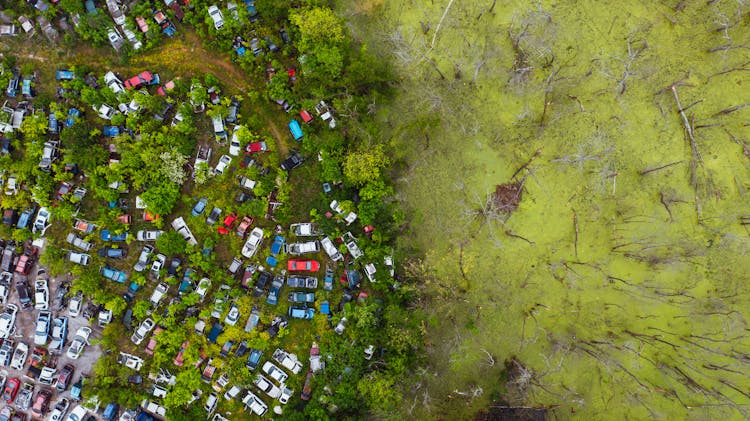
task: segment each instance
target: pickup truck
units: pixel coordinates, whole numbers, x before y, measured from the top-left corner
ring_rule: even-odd
[[[180,234],[184,237],[188,244],[195,246],[198,244],[196,240],[183,218],[181,217],[175,219],[172,223],[172,227]]]

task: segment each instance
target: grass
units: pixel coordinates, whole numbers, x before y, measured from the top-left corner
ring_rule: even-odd
[[[555,407],[556,418],[599,419],[612,416],[640,419],[746,418],[747,396],[740,392],[748,386],[746,378],[705,368],[710,365],[739,364],[730,351],[750,345],[739,328],[748,318],[746,289],[736,284],[748,274],[748,231],[736,221],[746,213],[747,158],[737,138],[744,116],[723,111],[744,102],[736,87],[746,83],[741,54],[731,50],[707,51],[726,42],[704,18],[734,13],[731,5],[691,5],[679,11],[646,4],[570,3],[497,3],[490,14],[487,4],[453,2],[446,14],[448,2],[405,2],[393,0],[374,7],[351,7],[356,32],[395,63],[402,80],[397,98],[380,115],[381,126],[405,153],[398,191],[412,221],[407,243],[421,248],[427,268],[419,276],[429,300],[424,309],[440,323],[428,323],[428,362],[405,382],[409,388],[420,383],[417,396],[406,396],[402,415],[420,419],[467,419],[497,398],[512,406]],[[506,219],[482,210],[495,186],[506,182],[539,151],[539,155],[520,174],[526,181],[519,209]],[[704,158],[691,171],[692,149],[669,85],[682,80],[676,88],[683,106],[698,101],[685,113],[694,120],[697,148]],[[633,52],[646,41],[647,48],[632,61],[624,93],[618,84],[628,61],[628,38]],[[512,378],[502,363],[514,357],[528,369],[529,377]],[[525,34],[519,45],[529,56],[517,57],[508,34]],[[519,57],[531,67],[526,79],[516,79]],[[445,12],[447,17],[435,37],[436,25]],[[646,171],[677,161],[675,166],[652,172]],[[742,36],[730,29],[726,36]],[[438,115],[440,122],[424,122]]]

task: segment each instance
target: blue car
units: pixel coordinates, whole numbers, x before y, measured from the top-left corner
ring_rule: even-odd
[[[315,310],[312,308],[300,307],[294,306],[290,306],[288,313],[289,317],[300,319],[312,319],[314,315]]]
[[[114,235],[108,230],[102,230],[101,233],[101,238],[103,241],[107,241],[122,242],[126,241],[128,237],[128,233],[126,232]]]
[[[75,123],[75,119],[81,116],[81,112],[75,108],[71,108],[69,111],[68,116],[64,123],[65,127],[70,127]]]
[[[183,276],[183,278],[179,286],[178,294],[182,295],[188,293],[192,291],[194,286],[191,275],[196,272],[193,268],[188,268]]]
[[[284,284],[284,280],[283,276],[276,276],[273,282],[272,282],[270,290],[267,299],[267,303],[271,305],[276,305],[278,302],[279,295]]]
[[[246,362],[246,366],[249,370],[254,371],[257,367],[261,358],[262,354],[262,351],[257,349],[251,349],[250,353]]]
[[[127,278],[127,276],[124,272],[104,266],[100,268],[100,273],[106,278],[114,281],[120,283],[124,283]]]
[[[267,257],[266,262],[269,266],[274,267],[277,265],[277,261],[276,256],[280,254],[284,248],[285,241],[284,237],[280,236],[281,235],[276,235],[270,249],[271,255]]]
[[[139,290],[140,286],[140,285],[134,282],[131,282],[126,293],[124,295],[123,293],[123,298],[126,302],[130,302],[134,299],[135,293]]]
[[[102,132],[104,136],[112,137],[116,136],[120,134],[120,128],[117,126],[108,126],[108,125],[103,127],[103,131]]]
[[[48,132],[51,134],[58,134],[59,130],[58,122],[54,112],[50,112],[49,115]]]
[[[193,208],[191,212],[192,216],[198,216],[202,214],[203,214],[207,205],[207,198],[201,198],[196,204]]]
[[[75,73],[71,71],[67,70],[57,70],[55,74],[55,76],[56,80],[60,81],[61,80],[71,80],[75,78]]]

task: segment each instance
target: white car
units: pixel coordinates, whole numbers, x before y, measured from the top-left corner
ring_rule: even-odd
[[[88,265],[90,259],[90,255],[84,253],[73,251],[68,251],[67,256],[67,260],[71,262],[77,264],[84,266]]]
[[[259,416],[263,416],[267,411],[268,407],[259,397],[250,391],[248,391],[242,401],[244,405],[248,408],[254,413]]]
[[[83,352],[85,347],[88,343],[88,340],[92,332],[91,328],[86,326],[82,326],[77,330],[73,340],[67,352],[68,357],[75,360],[79,358]]]
[[[280,388],[275,385],[268,379],[262,375],[259,374],[253,383],[254,383],[256,387],[265,393],[270,397],[274,399],[278,398],[281,394]]]
[[[218,30],[222,29],[224,24],[223,17],[222,13],[216,5],[212,5],[207,9],[209,16],[213,19],[215,29]]]
[[[315,236],[322,235],[318,228],[316,224],[312,223],[295,223],[290,225],[290,231],[294,233],[294,235],[299,236]]]
[[[227,325],[234,326],[238,322],[240,315],[239,308],[236,304],[232,304],[224,320],[224,321]]]
[[[49,220],[51,215],[47,207],[42,207],[38,212],[34,223],[32,227],[32,233],[40,232],[43,236],[47,229],[50,225]]]
[[[163,254],[157,254],[153,263],[152,262],[151,271],[153,275],[154,275],[156,279],[160,279],[160,272],[163,268],[165,263],[166,263],[166,256]]]
[[[19,342],[16,346],[11,362],[10,367],[17,370],[23,370],[28,354],[28,346],[23,342]]]
[[[156,241],[164,232],[160,230],[138,230],[136,237],[138,241]]]
[[[119,51],[120,48],[122,44],[123,40],[122,36],[114,29],[110,29],[107,34],[108,38],[109,41],[111,45],[115,50]]]
[[[138,346],[143,341],[146,336],[154,327],[154,321],[149,318],[145,318],[141,323],[131,337],[131,341]]]
[[[206,278],[202,278],[199,282],[195,291],[195,293],[199,296],[201,301],[205,298],[206,294],[212,283],[210,279]]]
[[[49,421],[62,421],[62,420],[70,405],[70,401],[66,398],[61,398],[58,402],[54,407],[49,417]]]
[[[35,329],[34,334],[34,345],[46,345],[49,338],[50,327],[51,323],[51,313],[48,311],[40,311],[37,316]]]
[[[345,212],[338,201],[337,200],[333,200],[330,204],[330,208],[340,215],[344,213]],[[357,218],[357,214],[353,212],[349,212],[344,218],[345,222],[349,225],[353,223]]]
[[[339,261],[343,260],[343,256],[338,250],[335,246],[331,239],[325,236],[320,242],[324,250],[329,256],[333,261]]]
[[[310,253],[316,253],[320,251],[320,244],[316,241],[308,241],[310,242],[296,243],[292,243],[287,246],[287,253],[294,255],[298,255]]]
[[[240,142],[238,138],[237,137],[237,130],[235,129],[230,140],[229,149],[229,154],[233,156],[237,156],[240,154],[241,148]]]
[[[165,294],[166,294],[169,288],[169,284],[163,283],[158,284],[154,290],[149,300],[154,308],[158,307]]]
[[[113,107],[107,104],[102,104],[99,108],[94,111],[97,111],[99,117],[105,120],[111,120],[112,117],[116,114],[117,110]]]
[[[66,420],[67,421],[83,421],[83,420],[86,416],[88,414],[88,410],[81,405],[78,405],[68,416]]]
[[[68,307],[68,313],[70,317],[77,317],[80,313],[82,308],[83,302],[83,295],[76,295],[70,299]]]
[[[208,397],[205,406],[204,404],[204,408],[209,415],[214,412],[218,404],[218,398],[217,394],[212,392]]]
[[[120,357],[118,360],[119,363],[123,365],[136,371],[139,371],[142,367],[144,360],[137,356],[130,354],[120,352]]]
[[[294,391],[283,385],[282,386],[282,391],[281,395],[278,399],[281,404],[287,404],[289,400],[292,396],[294,393]]]
[[[112,72],[110,71],[105,74],[104,79],[105,84],[116,94],[120,93],[125,92],[125,88],[123,82]]]
[[[18,311],[18,307],[14,304],[8,304],[4,312],[0,313],[0,339],[8,339],[11,333],[13,333],[15,326],[16,315]]]
[[[231,163],[232,160],[230,156],[226,155],[222,155],[219,160],[219,161],[213,171],[214,175],[221,174],[223,174]]]
[[[138,272],[142,272],[146,268],[148,263],[149,257],[153,252],[154,248],[149,245],[145,245],[142,250],[135,265],[134,266],[134,270]]]
[[[248,258],[252,258],[257,251],[260,244],[263,238],[264,234],[263,230],[259,227],[255,227],[248,236],[248,238],[243,246],[241,253],[244,257]]]
[[[271,357],[283,367],[289,370],[294,374],[298,374],[301,372],[303,365],[294,354],[291,354],[281,349],[276,349]]]
[[[287,380],[288,376],[284,371],[270,361],[266,361],[263,366],[262,370],[279,383],[282,384]]]
[[[34,281],[35,295],[35,308],[38,310],[47,310],[49,306],[49,292],[48,283],[46,279],[38,279]]]

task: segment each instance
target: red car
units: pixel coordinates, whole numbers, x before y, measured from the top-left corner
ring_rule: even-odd
[[[126,80],[124,84],[127,89],[137,89],[146,85],[151,84],[154,80],[154,75],[148,71],[144,71],[138,75]]]
[[[300,110],[300,116],[304,122],[305,123],[309,124],[313,119],[312,115],[306,110],[302,110],[301,112]]]
[[[288,261],[288,271],[304,271],[315,272],[319,270],[320,266],[319,262],[315,260],[296,259],[292,259]]]
[[[172,91],[175,87],[175,82],[176,81],[172,80],[159,87],[156,91],[156,93],[161,96],[166,96],[166,93]]]
[[[35,261],[32,255],[24,254],[20,256],[20,257],[15,268],[15,272],[22,275],[28,275]]]
[[[305,401],[309,401],[311,399],[312,395],[312,379],[313,375],[312,371],[309,371],[306,377],[306,378],[300,398]]]
[[[13,402],[20,387],[20,380],[15,378],[11,378],[13,379],[8,380],[5,387],[2,398],[9,406]]]
[[[173,361],[173,364],[181,368],[184,364],[184,354],[187,349],[189,345],[189,341],[186,341],[182,343],[180,350]]]
[[[156,327],[151,337],[151,338],[144,351],[147,354],[153,356],[156,347],[158,342],[157,341],[158,335],[163,329],[160,327]]]
[[[262,142],[253,142],[247,145],[245,153],[248,154],[268,151],[267,145],[266,142],[260,141]]]
[[[232,229],[237,219],[237,215],[236,212],[233,212],[228,215],[225,218],[223,222],[223,226],[218,228],[217,231],[220,234],[228,234]]]
[[[31,409],[31,413],[33,417],[39,418],[43,417],[48,410],[49,404],[52,394],[50,390],[41,389],[37,394]]]
[[[237,235],[241,237],[242,239],[246,235],[247,231],[254,221],[254,218],[247,216],[243,217],[243,218],[236,231]]]

